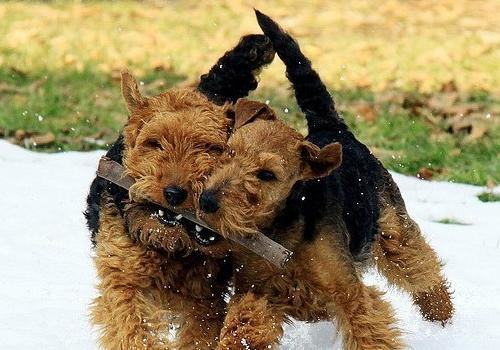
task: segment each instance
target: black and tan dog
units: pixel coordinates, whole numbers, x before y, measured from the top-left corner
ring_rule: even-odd
[[[307,139],[277,119],[273,111],[265,105],[250,101],[239,100],[240,112],[236,117],[237,128],[229,139],[227,152],[221,157],[221,163],[207,180],[199,202],[200,217],[224,235],[249,235],[261,231],[295,252],[286,268],[281,270],[264,261],[256,255],[245,250],[234,251],[235,296],[231,299],[218,349],[267,349],[278,345],[282,332],[282,323],[289,317],[307,321],[330,320],[336,321],[345,349],[400,349],[404,346],[392,309],[376,288],[364,285],[359,274],[363,266],[374,264],[390,283],[408,292],[426,319],[445,322],[451,318],[453,311],[447,282],[442,273],[440,262],[435,252],[426,242],[417,225],[409,216],[399,191],[390,174],[365,146],[357,140],[337,113],[332,98],[296,42],[268,17],[257,12],[259,24],[272,43],[276,52],[286,65],[288,78],[292,82],[298,103],[307,118],[309,133]]]
[[[100,345],[106,349],[213,349],[216,345],[224,317],[224,298],[231,273],[226,257],[228,249],[224,240],[217,241],[213,234],[174,214],[142,200],[137,193],[156,203],[187,209],[194,209],[205,177],[209,174],[226,145],[227,139],[234,122],[233,102],[257,87],[256,76],[262,66],[272,61],[274,52],[268,39],[262,35],[250,35],[243,38],[235,48],[225,54],[201,80],[198,88],[175,88],[154,97],[143,97],[133,76],[127,72],[122,73],[122,91],[129,113],[129,118],[122,135],[108,151],[107,157],[125,166],[126,171],[135,181],[129,193],[104,179],[96,177],[91,186],[85,214],[96,251],[95,263],[99,280],[97,297],[91,305],[91,322],[100,328]],[[168,333],[171,326],[177,327],[175,342],[168,339]]]

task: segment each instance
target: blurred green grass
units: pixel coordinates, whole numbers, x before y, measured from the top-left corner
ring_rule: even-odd
[[[483,192],[477,196],[480,201],[485,202],[499,202],[500,200],[500,195],[496,194],[492,192]]]
[[[10,69],[0,68],[0,81],[17,90],[0,95],[0,118],[0,125],[6,137],[15,136],[16,130],[23,130],[29,132],[35,131],[39,134],[51,132],[56,136],[56,141],[46,147],[42,146],[25,145],[33,150],[50,151],[87,150],[105,148],[112,142],[126,121],[127,111],[122,102],[119,82],[115,80],[109,75],[87,68],[81,71],[73,70],[67,70],[52,72],[47,70],[33,71],[29,73],[20,73]],[[149,72],[140,81],[145,84],[161,79],[165,84],[148,93],[158,93],[163,89],[169,88],[185,78],[172,73],[162,72]],[[94,143],[88,139],[101,139],[105,141],[98,144]]]
[[[20,73],[4,68],[0,69],[0,80],[19,89],[16,93],[4,94],[0,99],[0,125],[7,137],[14,137],[16,130],[36,131],[40,133],[52,132],[56,137],[56,141],[48,146],[28,146],[35,150],[48,151],[87,150],[105,148],[116,137],[126,121],[127,113],[121,98],[119,82],[111,76],[98,72],[89,67],[82,71],[68,70],[55,72],[43,71]],[[438,170],[432,178],[475,184],[485,184],[489,181],[500,182],[500,162],[497,157],[500,146],[500,131],[498,127],[490,130],[488,134],[476,141],[465,141],[462,137],[444,132],[438,132],[424,120],[401,111],[397,113],[391,112],[390,103],[383,104],[375,120],[368,122],[352,111],[351,107],[360,101],[373,101],[377,94],[367,90],[332,91],[347,122],[361,141],[367,144],[389,169],[406,174],[415,175],[423,168]],[[305,133],[305,121],[290,93],[277,93],[271,89],[262,89],[252,94],[252,98],[267,101],[291,125]],[[139,78],[146,94],[153,95],[184,81],[185,77],[166,71],[151,70]],[[488,106],[498,102],[482,92],[475,99]],[[94,143],[93,139],[100,139],[102,143]]]

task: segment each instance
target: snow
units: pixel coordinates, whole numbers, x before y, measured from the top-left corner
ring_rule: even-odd
[[[0,340],[2,349],[96,349],[97,332],[88,325],[88,304],[95,294],[94,285],[96,281],[91,260],[92,254],[89,237],[82,214],[85,196],[102,152],[45,154],[33,153],[0,140],[0,182],[4,187],[0,200]],[[382,278],[372,272],[366,276],[366,282],[387,290],[386,298],[394,306],[407,343],[414,349],[500,349],[500,282],[498,276],[500,265],[500,203],[482,203],[475,196],[485,188],[467,185],[424,181],[400,175],[393,174],[402,192],[412,217],[418,222],[433,246],[446,264],[444,269],[455,291],[454,298],[456,313],[452,324],[445,328],[422,320],[408,296],[386,286]],[[286,326],[282,349],[324,349],[339,348],[339,340],[334,339],[334,325],[325,322],[312,325],[297,322]],[[442,224],[434,222],[443,219],[453,219],[468,225]]]

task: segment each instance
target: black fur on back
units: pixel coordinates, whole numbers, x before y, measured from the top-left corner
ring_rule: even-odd
[[[96,236],[99,229],[99,224],[101,204],[102,196],[105,192],[110,195],[120,211],[122,211],[124,206],[124,202],[128,197],[128,192],[122,188],[100,177],[96,176],[92,182],[90,188],[87,198],[87,206],[84,212],[88,227],[91,233],[91,241],[94,247],[96,243]],[[118,138],[111,146],[105,155],[109,158],[121,164],[122,164],[124,146],[122,133]]]
[[[236,102],[237,99],[247,96],[250,91],[256,89],[258,85],[256,76],[262,67],[272,62],[275,53],[272,45],[269,39],[265,35],[249,35],[242,37],[237,46],[224,54],[210,70],[207,74],[202,75],[198,88],[200,92],[206,95],[209,99],[215,103],[220,104],[227,102]]]
[[[379,215],[378,190],[381,183],[381,174],[385,170],[381,164],[362,143],[357,140],[337,113],[333,99],[318,75],[313,69],[309,60],[303,55],[297,42],[269,17],[256,10],[257,20],[265,35],[269,37],[279,57],[286,65],[287,76],[293,86],[298,104],[306,117],[309,131],[308,140],[321,147],[333,142],[342,143],[343,157],[342,165],[329,176],[323,179],[309,181],[294,187],[284,212],[277,218],[282,226],[288,219],[289,223],[300,213],[304,220],[305,225],[304,238],[309,241],[314,238],[316,224],[325,220],[330,220],[327,216],[337,216],[335,211],[340,211],[349,235],[349,247],[353,256],[359,256],[371,245],[377,232],[377,223]],[[288,215],[289,211],[296,215]]]

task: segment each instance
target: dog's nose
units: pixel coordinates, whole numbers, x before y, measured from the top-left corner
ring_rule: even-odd
[[[214,213],[219,209],[219,205],[217,197],[215,192],[214,191],[206,190],[207,191],[203,191],[200,197],[199,204],[200,202],[200,208],[206,213]]]
[[[164,188],[164,196],[169,204],[173,206],[176,206],[180,204],[187,198],[187,194],[188,194],[186,190],[178,186],[169,186]]]

